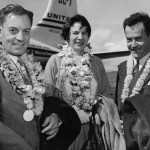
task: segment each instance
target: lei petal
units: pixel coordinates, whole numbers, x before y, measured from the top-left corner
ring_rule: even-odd
[[[134,60],[133,56],[130,55],[128,60],[127,61],[127,68],[126,66],[127,71],[127,75],[124,81],[124,87],[122,91],[121,100],[122,98],[122,103],[124,103],[125,99],[128,97],[134,96],[134,95],[138,94],[140,90],[141,90],[145,80],[146,80],[150,72],[150,57],[147,61],[144,69],[143,72],[140,77],[137,81],[137,82],[134,87],[130,95],[129,94],[129,87],[133,78],[133,58]]]
[[[93,103],[94,105],[95,95],[95,91],[97,90],[92,89],[91,91],[91,82],[95,82],[92,79],[94,78],[93,73],[92,73],[90,68],[91,64],[90,59],[91,61],[91,56],[90,54],[91,50],[87,47],[85,48],[84,53],[82,57],[80,62],[77,64],[75,59],[74,57],[76,54],[72,51],[71,46],[70,48],[67,44],[63,46],[62,47],[62,51],[57,55],[62,58],[61,59],[60,73],[57,80],[56,87],[61,90],[63,97],[67,103],[71,105],[75,105],[79,108],[84,110],[85,111],[91,111],[92,107]],[[94,88],[96,88],[96,84],[95,83]]]
[[[26,85],[21,75],[16,67],[7,55],[7,53],[3,50],[1,50],[0,53],[0,60],[1,64],[0,65],[0,69],[2,72],[7,82],[8,82],[12,85],[12,89],[17,91],[16,92],[19,94],[21,94],[24,100],[24,104],[26,104],[27,108],[33,110],[33,111],[36,116],[40,115],[43,110],[43,101],[42,96],[45,92],[45,86],[43,81],[44,77],[44,73],[42,70],[42,65],[41,67],[40,63],[34,62],[33,54],[29,55],[27,53],[23,54],[22,58],[27,68],[32,81],[33,86],[29,85]]]

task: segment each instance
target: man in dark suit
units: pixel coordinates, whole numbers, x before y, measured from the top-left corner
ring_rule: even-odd
[[[143,124],[143,117],[147,112],[148,114],[149,104],[145,105],[147,108],[143,107],[144,111],[142,112],[137,105],[140,106],[138,101],[145,103],[148,101],[144,99],[150,98],[147,93],[150,93],[150,87],[149,89],[150,83],[150,18],[147,13],[142,12],[138,12],[133,14],[128,18],[125,19],[123,25],[124,30],[127,42],[127,46],[131,54],[127,61],[121,63],[118,68],[117,82],[116,91],[116,104],[117,102],[119,112],[123,120],[124,131],[127,148],[127,150],[136,149],[136,150],[145,148],[146,150],[148,144],[149,138],[149,134],[144,134],[143,133],[149,131],[149,122],[144,122]],[[144,136],[142,135],[146,136],[143,138],[138,138]],[[140,114],[144,112],[144,115]],[[144,119],[144,120],[149,120],[148,119]]]
[[[2,41],[2,45],[0,49],[0,97],[0,150],[38,150],[40,145],[41,150],[45,150],[46,147],[49,146],[48,148],[54,150],[62,150],[67,148],[76,137],[80,130],[80,121],[77,114],[70,106],[60,99],[57,99],[53,97],[44,97],[44,103],[43,100],[43,96],[46,91],[46,88],[43,81],[43,73],[42,68],[39,63],[35,62],[32,55],[27,54],[27,49],[30,39],[30,33],[33,20],[33,13],[25,9],[19,5],[14,4],[10,4],[0,10],[0,29]],[[41,143],[39,136],[41,133]]]

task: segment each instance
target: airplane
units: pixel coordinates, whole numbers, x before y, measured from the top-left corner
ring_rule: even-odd
[[[73,16],[78,13],[77,6],[77,0],[47,0],[48,4],[42,17],[40,21],[32,27],[31,32],[31,36],[30,43],[28,49],[28,51],[33,53],[36,59],[41,62],[42,66],[45,67],[46,63],[50,56],[59,52],[60,52],[56,44],[63,43],[63,41],[60,35],[62,28],[68,18]],[[102,59],[107,59],[116,57],[127,56],[129,55],[129,51],[119,51],[119,52],[93,53],[93,55],[95,55],[101,58]],[[11,4],[12,3],[19,3],[17,0],[12,0]],[[8,3],[10,3],[10,0],[8,0]],[[21,5],[21,0],[20,2]]]
[[[34,26],[32,27],[31,34],[31,38],[30,43],[28,49],[32,51],[33,52],[35,57],[41,62],[43,66],[47,63],[46,62],[50,56],[56,53],[60,52],[60,51],[56,45],[64,42],[60,35],[61,33],[62,28],[68,18],[73,16],[78,13],[77,10],[77,4],[76,0],[49,0],[49,2],[46,10],[43,16],[39,22]]]
[[[32,50],[32,51],[37,59],[40,61],[43,66],[45,66],[46,63],[50,56],[59,52],[60,51],[57,47],[58,42],[59,43],[63,43],[63,41],[60,35],[62,28],[68,18],[73,16],[78,13],[77,6],[77,1],[75,0],[49,0],[49,2],[46,10],[43,16],[39,22],[34,26],[33,27],[31,31],[31,39],[28,50]],[[115,57],[127,56],[129,55],[129,51],[125,50],[127,51],[112,52],[100,53],[92,53],[95,55],[101,58],[102,59],[114,58]]]

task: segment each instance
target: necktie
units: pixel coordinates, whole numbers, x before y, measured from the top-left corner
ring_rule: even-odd
[[[135,77],[139,70],[139,60],[136,60],[136,64],[133,69],[133,77]]]
[[[30,77],[29,79],[29,75],[26,68],[24,63],[22,59],[20,58],[18,58],[18,61],[16,62],[18,62],[20,67],[19,68],[24,80],[27,81],[29,81]]]

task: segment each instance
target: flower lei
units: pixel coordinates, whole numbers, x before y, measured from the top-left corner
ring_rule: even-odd
[[[127,75],[124,81],[124,86],[121,97],[122,98],[122,102],[123,104],[125,100],[128,96],[130,97],[135,95],[138,94],[142,87],[146,78],[147,78],[150,72],[150,57],[147,61],[144,69],[143,72],[140,77],[137,81],[137,82],[132,91],[130,95],[129,94],[129,87],[133,78],[133,58],[134,60],[133,56],[130,56],[128,60],[127,61]]]
[[[27,108],[33,111],[35,115],[36,116],[40,115],[43,110],[43,101],[42,96],[45,92],[44,81],[43,83],[44,76],[44,72],[42,71],[42,67],[40,64],[40,62],[34,62],[34,59],[32,55],[28,55],[27,53],[23,54],[22,59],[24,62],[27,68],[32,81],[32,85],[27,85],[25,84],[21,74],[14,64],[8,56],[8,55],[4,50],[0,50],[0,69],[5,77],[7,82],[11,83],[13,90],[16,90],[17,93],[21,94],[24,100],[24,104],[26,104]]]
[[[90,69],[91,65],[90,61],[91,57],[90,53],[91,51],[87,46],[84,50],[84,54],[82,56],[81,61],[77,64],[75,57],[76,55],[68,45],[69,44],[67,44],[62,47],[62,51],[57,55],[62,58],[61,61],[60,72],[56,85],[57,88],[61,90],[63,97],[65,100],[65,101],[71,105],[75,105],[80,109],[84,109],[82,110],[88,111],[92,109],[92,105],[94,104],[95,93],[90,92],[90,90],[93,74]],[[70,90],[71,93],[71,94],[68,98],[68,96],[64,89],[65,89],[64,85],[63,83],[67,80],[65,79],[69,78],[68,85],[69,86],[72,88],[70,89],[69,88],[66,90]]]

